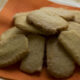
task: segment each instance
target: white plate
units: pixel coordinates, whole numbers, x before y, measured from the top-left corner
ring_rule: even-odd
[[[79,0],[78,1],[76,0],[47,0],[49,1],[61,4],[70,6],[75,7],[76,7],[80,8],[80,4]]]

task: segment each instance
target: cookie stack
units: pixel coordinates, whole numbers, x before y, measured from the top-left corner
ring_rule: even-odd
[[[80,67],[80,34],[79,36],[80,30],[80,11],[66,10],[62,8],[57,8],[47,7],[43,7],[45,8],[41,8],[41,9],[28,12],[22,13],[17,13],[14,17],[14,27],[13,27],[5,32],[1,35],[0,48],[0,66],[1,68],[12,65],[13,64],[19,61],[21,61],[20,68],[21,71],[26,72],[31,74],[37,72],[41,72],[43,65],[45,54],[46,56],[47,72],[52,76],[56,78],[64,78],[68,77],[72,75],[75,69],[75,63],[77,63]]]

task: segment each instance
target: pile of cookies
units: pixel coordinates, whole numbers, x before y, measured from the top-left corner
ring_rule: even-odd
[[[56,78],[64,78],[68,77],[72,75],[75,69],[75,63],[77,63],[80,67],[80,34],[79,36],[80,30],[80,11],[69,10],[61,8],[60,8],[45,7],[38,10],[30,11],[32,12],[17,13],[14,17],[14,27],[13,27],[5,32],[1,35],[0,48],[0,68],[6,67],[16,63],[19,61],[21,61],[20,68],[21,71],[26,72],[32,74],[36,72],[41,72],[42,70],[45,54],[46,56],[47,72],[52,76]]]

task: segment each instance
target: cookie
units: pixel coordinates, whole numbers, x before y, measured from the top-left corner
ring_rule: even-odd
[[[71,31],[69,30],[74,30],[79,33],[80,33],[80,24],[76,22],[69,22],[68,30]]]
[[[21,64],[20,69],[23,71],[31,74],[37,72],[41,72],[43,64],[44,51],[45,43],[45,38],[41,36],[37,35],[28,35],[29,43],[29,55],[24,58]]]
[[[57,38],[55,37],[50,37],[47,41],[47,52],[46,50],[47,54],[47,67],[48,73],[52,76],[56,78],[64,78],[68,77],[72,75],[75,68],[75,64],[74,63],[71,59],[67,54],[67,53],[64,49],[58,42]]]
[[[27,34],[25,33],[19,29],[14,26],[15,27],[13,27],[2,33],[1,38],[1,40],[5,40],[8,39],[16,34]]]
[[[54,16],[55,14],[60,16],[67,20],[72,20],[74,17],[74,12],[73,11],[62,8],[58,8],[48,7],[44,7],[42,8],[41,9],[41,10],[49,15]]]
[[[80,23],[80,12],[76,14],[75,13],[74,20],[75,21],[79,23]]]
[[[39,30],[34,27],[33,26],[33,25],[28,24],[27,19],[26,21],[26,16],[24,15],[25,16],[20,16],[15,18],[14,21],[15,26],[20,29],[26,32],[27,33],[42,34],[40,30]]]
[[[35,26],[38,30],[39,29],[43,32],[47,34],[55,34],[61,31],[66,29],[68,26],[68,22],[66,21],[62,18],[56,15],[52,16],[47,15],[47,14],[42,11],[39,10],[35,10],[37,11],[34,11],[29,14],[28,13],[27,20],[28,22],[34,25],[34,28]]]
[[[21,60],[24,56],[28,54],[28,39],[23,35],[14,35],[14,36],[5,41],[0,41],[0,68],[6,67],[11,65]]]
[[[74,31],[65,31],[61,33],[59,37],[59,41],[63,46],[68,53],[74,60],[79,66],[80,64],[80,35],[78,34]]]

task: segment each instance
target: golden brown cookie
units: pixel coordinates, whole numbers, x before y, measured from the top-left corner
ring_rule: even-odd
[[[1,34],[1,40],[5,40],[8,39],[16,34],[27,34],[25,33],[19,29],[17,28],[15,27],[17,26],[15,26],[11,28]]]
[[[61,33],[59,37],[59,42],[63,45],[65,49],[68,53],[74,60],[79,66],[80,64],[80,35],[78,34],[74,31],[65,31]]]
[[[71,31],[69,30],[74,30],[79,33],[80,33],[80,24],[76,22],[69,22],[68,30]]]
[[[41,30],[43,32],[47,34],[55,34],[67,28],[68,26],[68,22],[66,21],[62,18],[57,15],[51,16],[48,15],[42,11],[38,10],[34,11],[28,14],[27,18],[28,22],[36,26],[33,27],[37,27],[36,28]]]
[[[47,44],[47,52],[46,50],[47,54],[47,69],[49,74],[56,78],[63,78],[68,77],[72,75],[75,68],[75,64],[74,63],[71,59],[70,56],[67,55],[67,53],[63,48],[58,42],[57,37],[50,37],[49,39],[48,37]]]
[[[45,38],[41,36],[37,35],[28,35],[29,43],[29,55],[24,58],[21,64],[20,69],[25,72],[30,73],[41,72],[43,64],[44,51],[45,45]]]
[[[67,20],[72,20],[74,17],[74,12],[72,10],[68,10],[63,8],[58,8],[48,7],[44,7],[42,8],[41,9],[41,10],[49,15],[54,16],[54,15],[58,15],[62,17]]]
[[[1,41],[0,44],[0,68],[7,67],[5,66],[9,66],[19,61],[26,55],[27,55],[28,51],[28,39],[23,35],[14,35],[14,36],[5,41]]]
[[[33,25],[28,24],[27,19],[27,15],[22,15],[24,16],[19,16],[14,19],[14,23],[16,27],[26,32],[27,33],[42,34],[40,30],[39,30],[34,27],[33,26]],[[28,13],[27,12],[27,14],[28,14]]]
[[[80,12],[78,13],[76,13],[74,17],[74,21],[78,22],[79,24],[80,22]]]

